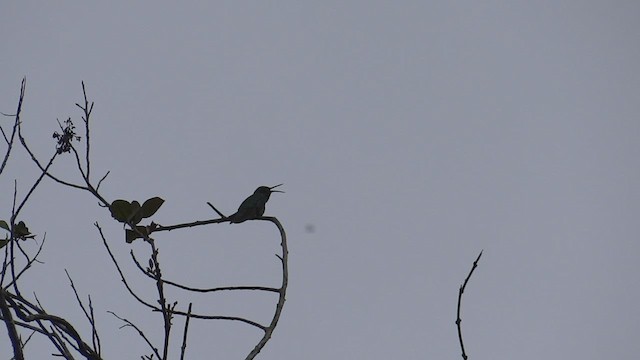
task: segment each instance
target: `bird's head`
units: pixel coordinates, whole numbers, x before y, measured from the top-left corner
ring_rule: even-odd
[[[277,190],[272,190],[275,188],[284,184],[279,184],[271,187],[265,186],[261,186],[256,189],[254,193],[254,194],[258,195],[265,195],[269,196],[271,193],[276,192],[284,193],[283,191]]]

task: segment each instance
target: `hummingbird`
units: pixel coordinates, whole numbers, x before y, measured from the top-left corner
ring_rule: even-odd
[[[242,222],[260,217],[264,214],[266,202],[269,200],[271,193],[276,192],[284,193],[285,192],[273,189],[283,184],[279,184],[271,187],[265,186],[261,186],[256,189],[253,194],[245,199],[238,208],[237,212],[229,216],[230,223],[242,223]]]

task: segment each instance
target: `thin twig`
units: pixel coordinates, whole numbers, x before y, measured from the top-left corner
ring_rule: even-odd
[[[462,336],[461,323],[462,320],[460,315],[461,311],[461,306],[462,296],[468,282],[477,266],[479,260],[483,252],[482,250],[474,262],[472,267],[464,282],[461,286],[459,290],[458,298],[457,311],[457,318],[456,322],[459,340],[462,353],[462,359],[467,360],[468,358],[467,354],[466,354]]]
[[[185,325],[183,333],[183,338],[181,350],[181,355],[180,360],[184,360],[186,351],[187,343],[187,337],[189,324],[191,316],[192,304],[193,303],[190,303],[188,308],[187,317],[186,315]]]
[[[8,147],[2,162],[0,166],[0,174],[2,173],[6,165],[10,155],[14,142],[15,136],[19,128],[20,120],[20,116],[22,105],[24,98],[26,86],[26,78],[23,77],[21,85],[21,89],[18,104],[17,110],[15,116],[15,120],[12,131],[10,139],[7,139],[6,135],[2,129],[2,133],[4,138],[7,143]]]
[[[15,228],[16,206],[17,194],[17,180],[14,180],[14,188],[12,208],[12,213],[10,221],[11,237],[9,245],[10,249],[10,257],[11,261],[10,265],[13,288],[18,296],[20,293],[16,280],[15,263],[16,262],[14,253],[15,245],[17,241],[16,233]],[[1,279],[4,280],[4,273]]]
[[[163,279],[164,283],[181,289],[189,291],[202,293],[222,291],[246,290],[253,291],[264,291],[278,293],[280,292],[280,289],[270,287],[256,286],[232,286],[226,287],[206,288],[196,288],[183,285],[169,280]],[[142,266],[135,256],[134,251],[129,251],[133,261],[137,267],[142,273],[150,278],[154,279],[154,275]]]
[[[140,303],[153,310],[160,311],[160,309],[146,302],[139,297],[132,289],[129,285],[116,259],[108,245],[105,237],[103,233],[102,229],[97,222],[94,225],[98,230],[104,245],[108,252],[112,261],[116,268],[121,278],[121,280],[124,284],[129,293]]]
[[[17,273],[14,280],[11,280],[11,282],[7,284],[7,287],[10,286],[16,281],[31,267],[34,262],[37,262],[42,263],[37,259],[43,249],[44,243],[46,240],[46,233],[43,237],[42,242],[41,242],[35,255],[31,258],[27,258],[27,262],[24,266],[22,270]],[[22,250],[19,244],[17,243],[19,248]]]
[[[85,148],[86,152],[85,156],[86,164],[86,178],[89,179],[90,177],[90,127],[89,125],[91,113],[93,109],[94,103],[93,101],[89,107],[89,102],[87,96],[84,81],[82,81],[82,85],[84,100],[84,107],[77,103],[76,102],[76,106],[83,110],[84,114],[83,116],[83,120],[85,124]]]
[[[49,169],[57,156],[57,153],[55,153],[51,158],[48,163],[42,171],[40,175],[34,183],[29,190],[16,210],[12,217],[14,220],[17,216],[26,203],[29,198],[33,193],[39,184],[46,175]]]
[[[266,331],[267,327],[256,322],[244,318],[231,316],[225,316],[203,315],[191,313],[190,317],[195,319],[210,320],[220,320],[237,321],[242,322],[255,327],[261,330]],[[172,310],[171,313],[174,315],[186,316],[189,315],[185,312],[176,310]],[[159,310],[153,310],[156,311],[161,311]]]
[[[110,173],[110,171],[107,171],[105,175],[100,179],[96,187],[96,191],[98,191],[100,186],[101,186],[102,183],[107,177]]]
[[[100,339],[99,334],[95,325],[95,320],[94,309],[92,303],[91,297],[92,296],[88,295],[89,311],[91,320],[92,328],[92,341],[93,347],[100,356],[101,354],[101,343]]]
[[[158,293],[158,299],[163,317],[164,333],[164,338],[163,355],[162,360],[166,360],[168,356],[168,349],[170,337],[172,315],[170,306],[167,306],[167,303],[164,292],[164,288],[161,269],[158,257],[159,252],[155,245],[155,241],[147,237],[147,242],[151,247],[152,252],[151,257],[152,272],[156,281],[156,286]]]
[[[159,354],[158,350],[151,342],[147,337],[142,330],[133,323],[127,319],[119,316],[115,313],[111,311],[108,311],[108,313],[112,314],[112,315],[125,323],[121,328],[126,327],[131,327],[137,331],[138,333],[143,339],[151,349],[158,358],[158,359],[162,359]]]
[[[89,306],[90,310],[88,311],[82,302],[72,279],[70,275],[65,268],[65,272],[70,282],[70,285],[73,291],[77,301],[84,314],[91,326],[92,330],[92,338],[93,350],[98,354],[100,354],[99,339],[96,327],[94,313],[93,315],[93,310],[90,295],[89,298]]]
[[[195,288],[186,286],[173,282],[164,279],[164,283],[175,287],[194,292],[198,292],[202,293],[222,291],[234,291],[238,290],[249,291],[264,291],[269,292],[280,293],[280,289],[270,287],[254,286],[238,286],[220,287],[204,289],[202,288]]]
[[[206,203],[222,218],[228,218],[223,214],[213,205],[209,202]]]

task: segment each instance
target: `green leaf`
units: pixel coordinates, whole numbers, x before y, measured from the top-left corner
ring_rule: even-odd
[[[0,239],[0,249],[4,247],[9,241],[8,239]]]
[[[134,200],[131,204],[131,213],[129,214],[128,221],[129,223],[134,225],[139,223],[142,219],[143,218],[141,210],[141,206],[139,202]]]
[[[14,233],[17,238],[25,238],[29,235],[31,234],[28,228],[24,222],[22,221],[21,221],[17,224],[15,224],[14,229]]]
[[[163,198],[158,197],[154,197],[145,201],[143,205],[142,204],[141,213],[143,218],[147,218],[150,217],[155,214],[160,207],[164,202]]]
[[[136,239],[141,237],[134,231],[129,229],[126,229],[125,232],[125,239],[127,243],[131,243]]]
[[[10,231],[10,228],[7,222],[3,220],[0,220],[0,228],[2,228],[8,231]]]
[[[132,208],[131,203],[125,200],[120,199],[112,202],[109,207],[112,217],[118,221],[124,223],[126,223],[132,213]]]
[[[136,230],[128,229],[125,230],[125,239],[127,243],[131,243],[136,239],[145,237],[142,235],[149,235],[146,227],[144,226],[135,226]]]

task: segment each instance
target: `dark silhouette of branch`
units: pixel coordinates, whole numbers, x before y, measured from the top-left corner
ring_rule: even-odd
[[[461,286],[459,290],[457,308],[457,317],[456,322],[459,340],[460,345],[462,353],[462,359],[467,360],[468,358],[465,349],[463,341],[461,326],[461,322],[462,320],[460,315],[461,311],[461,306],[462,296],[468,282],[477,266],[479,260],[483,252],[482,250],[474,262],[472,267],[464,282]]]
[[[158,225],[154,232],[165,231],[169,231],[178,229],[183,228],[193,227],[211,224],[218,223],[228,222],[230,220],[227,218],[221,218],[217,219],[214,219],[198,221],[167,226]]]
[[[180,359],[183,360],[185,359],[185,356],[187,344],[187,337],[189,324],[191,316],[192,304],[191,302],[188,307],[188,310],[187,315],[185,321],[185,325],[183,333],[183,338],[181,350],[181,355]]]
[[[164,280],[165,283],[188,291],[204,293],[210,292],[225,291],[234,291],[238,290],[251,291],[264,291],[269,292],[280,293],[280,289],[268,287],[256,286],[238,286],[220,287],[204,289],[202,288],[195,288],[186,286],[173,282],[166,280]]]
[[[113,312],[111,311],[107,311],[112,315],[125,323],[126,324],[120,327],[122,328],[127,327],[131,327],[137,331],[139,336],[141,336],[154,353],[158,359],[162,359],[157,348],[155,347],[144,333],[142,330],[133,323],[127,319],[119,316]]]
[[[230,286],[226,287],[206,288],[208,289],[191,287],[187,286],[168,280],[166,278],[162,280],[165,284],[173,286],[187,291],[203,293],[220,291],[249,290],[265,291],[270,292],[279,293],[280,289],[270,287],[256,286]],[[143,267],[135,256],[134,251],[129,251],[133,261],[139,270],[145,275],[153,279],[154,275],[147,269],[143,268]]]
[[[22,351],[22,344],[19,337],[11,312],[7,303],[5,293],[7,292],[0,286],[0,312],[4,321],[13,349],[14,359],[19,360],[24,360],[24,355]]]
[[[140,303],[145,306],[155,311],[159,311],[160,309],[146,302],[139,296],[135,293],[128,283],[125,276],[121,269],[110,248],[103,233],[102,229],[97,222],[93,224],[98,230],[104,245],[108,252],[112,261],[116,268],[120,276],[121,280],[130,294]]]
[[[147,236],[146,237],[147,242],[151,247],[152,252],[150,264],[152,272],[156,281],[156,286],[158,293],[158,302],[160,305],[163,317],[164,336],[163,357],[160,359],[166,360],[168,356],[168,349],[170,337],[172,314],[172,309],[173,311],[178,303],[173,303],[173,308],[169,305],[167,303],[164,292],[164,288],[160,263],[158,259],[158,250],[155,245],[155,241]]]
[[[274,330],[279,320],[286,299],[286,292],[288,284],[288,250],[285,231],[281,223],[274,217],[262,217],[257,220],[263,220],[272,222],[279,230],[281,237],[282,256],[278,256],[281,261],[283,274],[279,297],[275,312],[269,327],[265,328],[265,332],[262,338],[246,358],[246,360],[254,359],[270,339]]]
[[[226,216],[219,211],[216,207],[209,202],[206,203],[222,218],[227,219],[227,216]]]
[[[36,253],[33,257],[29,257],[24,251],[16,241],[16,244],[21,251],[25,257],[27,261],[22,270],[21,270],[16,274],[15,279],[13,279],[5,286],[10,287],[14,282],[17,282],[22,275],[32,266],[34,262],[40,262],[36,259],[40,254],[43,248],[44,244],[46,240],[46,235],[45,233]]]
[[[37,306],[29,302],[21,296],[17,294],[11,294],[2,290],[7,302],[21,320],[26,322],[39,321],[46,321],[50,323],[59,331],[70,337],[75,343],[70,343],[79,353],[88,359],[95,360],[101,359],[98,353],[82,340],[80,335],[68,321],[58,316],[48,314],[40,304]],[[34,310],[29,312],[28,308]]]
[[[26,78],[23,78],[22,80],[20,93],[17,110],[15,115],[15,119],[10,138],[7,137],[3,129],[0,126],[0,130],[7,144],[7,150],[5,154],[3,160],[1,165],[0,163],[0,175],[6,166],[8,160],[10,156],[13,146],[16,134],[19,127],[20,121],[20,115],[26,87]],[[6,114],[2,115],[10,116]]]
[[[86,92],[84,81],[82,81],[82,85],[84,100],[84,106],[77,103],[75,105],[85,112],[82,118],[85,124],[85,150],[86,172],[86,178],[89,179],[91,167],[90,166],[90,128],[89,124],[90,120],[90,116],[94,106],[94,102],[89,103]],[[102,180],[98,184],[97,188]]]
[[[65,268],[65,272],[70,282],[70,285],[73,291],[77,301],[84,314],[91,326],[92,330],[92,344],[99,356],[101,352],[100,347],[100,340],[99,335],[97,331],[91,298],[92,297],[88,296],[89,308],[89,312],[84,305],[80,298],[76,288],[70,275]]]
[[[247,324],[258,328],[264,331],[268,328],[267,327],[251,320],[246,319],[241,317],[227,316],[205,315],[196,314],[192,313],[190,315],[185,312],[177,310],[172,310],[171,313],[175,315],[185,316],[189,316],[194,319],[211,320],[220,320],[237,321],[242,322]],[[161,311],[159,310],[153,310],[156,311]]]

